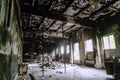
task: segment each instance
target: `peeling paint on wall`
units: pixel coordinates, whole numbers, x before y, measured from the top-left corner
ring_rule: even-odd
[[[7,5],[7,1],[10,1],[8,0],[0,0],[0,80],[14,80],[15,77],[18,73],[18,63],[22,62],[20,61],[18,61],[18,53],[19,55],[19,59],[20,57],[23,58],[21,57],[22,53],[22,42],[21,38],[20,33],[18,22],[16,15],[16,14],[15,10],[16,11],[13,4],[14,0],[12,0],[12,5],[11,9],[10,13],[11,11],[10,19],[10,23],[7,27],[6,22],[8,20],[4,20],[7,19],[4,17],[9,15],[6,15],[6,8],[8,8]]]

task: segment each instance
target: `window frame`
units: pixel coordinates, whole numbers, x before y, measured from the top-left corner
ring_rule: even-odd
[[[75,43],[74,44],[74,60],[80,60],[80,54],[79,43],[77,42]]]
[[[89,39],[85,41],[85,50],[86,50],[86,52],[93,52],[93,42],[92,39]],[[89,44],[91,47],[90,47],[92,49],[88,50],[87,46],[88,47],[87,45],[88,45],[88,43],[87,42],[89,41]],[[91,42],[90,41],[91,41]],[[91,44],[90,43],[91,43]]]
[[[109,50],[109,49],[116,49],[116,44],[115,44],[115,37],[114,37],[114,34],[110,34],[110,35],[104,36],[102,37],[102,40],[103,40],[103,48],[104,50]],[[107,40],[108,44],[107,44],[108,45],[108,48],[107,47],[105,47],[105,44],[106,44],[105,41]],[[113,39],[109,37],[113,36]],[[104,38],[106,37],[107,39],[105,40]],[[112,48],[111,46],[113,46]],[[112,45],[112,44],[114,44]],[[112,42],[113,41],[113,42]]]

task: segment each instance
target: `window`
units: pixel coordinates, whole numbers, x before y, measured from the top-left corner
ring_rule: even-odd
[[[61,54],[64,54],[64,48],[65,47],[61,46]]]
[[[55,56],[55,50],[52,51],[52,56]]]
[[[103,37],[104,50],[105,49],[115,49],[115,43],[114,36],[112,35],[107,36]]]
[[[58,48],[56,48],[56,54],[58,54]]]
[[[80,55],[79,50],[79,43],[75,43],[74,46],[74,60],[80,60],[80,56],[79,53]]]
[[[66,49],[67,51],[65,52],[69,53],[70,52],[69,49],[70,51],[69,46],[68,44]]]
[[[93,48],[92,39],[88,39],[90,40],[86,40],[85,44],[86,46],[86,52],[94,51],[93,50]]]

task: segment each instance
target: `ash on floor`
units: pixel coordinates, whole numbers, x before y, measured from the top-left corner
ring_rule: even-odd
[[[52,69],[46,68],[43,70],[41,69],[39,64],[37,63],[35,64],[30,64],[28,65],[29,69],[28,68],[28,73],[25,75],[18,76],[18,79],[16,80],[107,80],[112,78],[112,76],[111,75],[107,75],[105,71],[106,70],[97,69],[89,67],[83,66],[74,65],[74,66],[70,64],[66,64],[66,74],[65,72],[64,65],[63,63],[59,63],[59,66],[56,66],[55,69]],[[31,79],[31,77],[32,76],[35,78]],[[43,72],[44,70],[44,74]]]

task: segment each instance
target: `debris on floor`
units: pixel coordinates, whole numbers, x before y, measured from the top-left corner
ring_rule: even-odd
[[[35,80],[35,78],[33,74],[29,74],[29,75],[31,78],[31,80]]]
[[[55,72],[57,73],[64,74],[60,71]]]
[[[112,78],[112,77],[111,75],[107,75],[105,70],[92,68],[91,67],[81,66],[76,65],[72,66],[71,64],[66,64],[66,74],[65,72],[64,65],[63,63],[59,63],[60,66],[56,66],[55,69],[44,68],[46,69],[42,70],[40,67],[39,63],[35,63],[37,64],[28,64],[28,71],[27,75],[20,76],[24,79],[23,80],[25,79],[26,80],[108,80],[108,78]],[[17,80],[21,80],[23,79],[18,78]],[[19,75],[18,77],[20,77]]]

